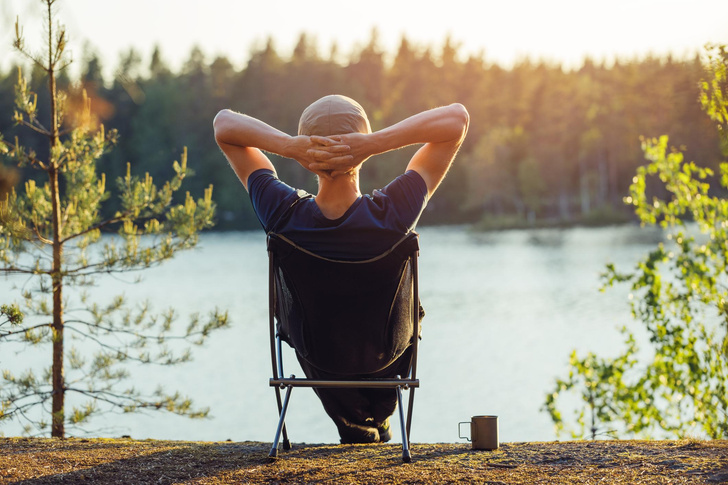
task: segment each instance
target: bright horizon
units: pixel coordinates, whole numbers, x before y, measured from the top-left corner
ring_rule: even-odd
[[[154,46],[159,44],[164,60],[177,71],[195,45],[200,46],[208,62],[218,55],[224,55],[238,68],[244,67],[252,47],[262,45],[268,37],[272,37],[280,55],[288,56],[302,32],[313,35],[320,55],[328,59],[331,46],[336,43],[340,55],[346,56],[369,41],[372,29],[377,28],[382,49],[389,54],[395,53],[403,35],[416,46],[431,47],[437,54],[448,34],[460,47],[459,54],[464,57],[483,54],[486,61],[508,67],[525,58],[560,64],[566,68],[578,68],[586,57],[610,63],[616,59],[631,59],[671,54],[678,58],[693,57],[707,43],[728,43],[728,0],[617,0],[599,2],[579,0],[540,0],[486,1],[449,0],[445,2],[376,0],[361,3],[318,0],[306,4],[290,1],[257,3],[229,0],[186,1],[178,0],[127,0],[123,2],[99,2],[95,0],[60,0],[58,20],[67,27],[76,70],[81,64],[84,43],[89,43],[100,56],[108,80],[122,53],[133,47],[142,55],[143,63],[147,65]],[[39,52],[41,48],[43,5],[39,0],[3,0],[0,9],[0,68],[4,73],[14,63],[23,61],[12,47],[15,17],[19,15],[28,47]]]

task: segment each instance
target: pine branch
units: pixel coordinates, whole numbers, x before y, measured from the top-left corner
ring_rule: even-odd
[[[43,398],[42,401],[47,400],[52,395],[52,391],[44,391],[34,390],[36,391],[26,393],[19,395],[10,395],[8,400],[14,404],[22,400],[37,396]],[[15,407],[26,407],[26,405],[24,404],[20,406]]]
[[[78,233],[73,234],[66,237],[61,240],[61,244],[73,239],[84,235],[95,230],[99,230],[107,226],[125,221],[126,220],[130,220],[132,217],[136,223],[144,222],[161,217],[163,213],[156,213],[140,217],[141,216],[134,217],[132,210],[128,210],[112,218],[98,223]],[[191,238],[185,238],[185,242]],[[137,235],[144,235],[142,232]],[[146,205],[152,205],[151,202]],[[151,248],[155,248],[158,246],[154,246]]]
[[[49,166],[45,163],[37,159],[33,150],[28,153],[19,145],[18,137],[15,137],[15,148],[11,151],[11,155],[18,159],[19,163],[28,163],[34,166],[38,166],[43,170],[47,171]]]
[[[41,400],[24,404],[21,406],[17,406],[4,413],[2,419],[12,418],[14,414],[19,414],[26,420],[34,425],[38,422],[30,418],[25,414],[25,411],[34,407],[38,405],[41,405],[46,402],[51,396],[49,394],[44,396]],[[11,403],[15,404],[14,399]]]
[[[33,119],[34,123],[21,118],[20,119],[16,119],[16,123],[20,125],[31,129],[45,136],[50,136],[51,134],[37,119]]]
[[[15,49],[45,71],[47,72],[47,67],[44,63],[43,59],[32,54],[25,49],[23,39],[17,40],[17,38],[13,45]],[[16,23],[16,30],[17,28],[17,21]]]
[[[12,418],[17,414],[37,428],[39,427],[39,422],[29,417],[25,413],[26,410],[39,406],[44,407],[45,403],[52,397],[52,392],[35,390],[35,391],[15,396],[11,394],[2,398],[13,406],[10,410],[5,411],[0,421]],[[20,401],[37,396],[40,399],[38,400],[20,404]]]
[[[162,401],[146,400],[132,395],[120,394],[105,390],[85,390],[71,387],[67,387],[66,391],[78,393],[89,397],[93,399],[108,403],[117,408],[124,409],[130,406],[138,408],[162,409],[166,404]]]
[[[46,238],[40,234],[38,227],[34,224],[33,225],[33,229],[35,234],[39,241],[47,245],[53,245],[53,241]]]
[[[89,264],[65,271],[64,275],[75,277],[93,276],[93,275],[140,271],[160,264],[168,259],[171,259],[172,255],[162,256],[148,263],[143,261],[133,261],[129,262],[126,258],[120,258],[110,267],[105,269],[92,269],[102,267],[108,263],[103,261],[98,263]],[[177,250],[182,247],[194,237],[186,237],[178,240],[175,244]],[[146,248],[148,250],[156,250],[160,248],[160,245],[153,245]],[[126,263],[136,265],[143,265],[139,267],[122,266]],[[93,271],[83,272],[90,269]],[[118,268],[119,264],[123,267]]]
[[[59,71],[66,69],[72,62],[72,59],[69,59],[68,61],[62,64],[59,67],[55,68]]]
[[[130,213],[126,213],[116,217],[100,222],[78,233],[73,234],[66,237],[61,240],[60,244],[62,245],[68,241],[84,235],[96,230],[100,230],[100,229],[112,224],[121,222],[121,221],[130,216]]]
[[[144,364],[171,365],[184,362],[187,360],[184,356],[180,357],[175,357],[174,355],[170,355],[167,362],[159,362],[154,359],[150,358],[145,359],[140,357],[131,356],[127,351],[121,349],[125,345],[120,343],[118,347],[104,343],[101,339],[95,337],[88,333],[69,325],[67,320],[65,328],[93,341],[103,348],[123,357],[123,360],[127,360],[137,362]]]
[[[94,263],[70,270],[64,272],[64,276],[79,278],[105,274],[110,275],[112,274],[141,271],[145,269],[154,267],[162,263],[165,260],[159,260],[149,263],[142,267],[132,268],[117,268],[101,269],[84,272],[83,271],[101,266],[102,266],[106,263]]]
[[[138,400],[133,397],[129,395],[114,393],[108,390],[95,390],[91,389],[87,390],[76,388],[70,387],[66,387],[66,391],[75,392],[91,397],[95,399],[99,399],[110,403],[120,407],[122,406],[116,401],[111,401],[108,399],[113,398],[123,400],[128,400],[133,402]],[[105,398],[99,397],[103,395],[110,397]]]
[[[202,417],[206,416],[208,411],[186,412],[187,405],[180,409],[175,409],[176,406],[169,407],[170,400],[174,405],[179,396],[160,396],[162,400],[144,399],[128,394],[119,394],[104,390],[105,391],[86,390],[74,388],[66,388],[66,391],[75,392],[111,404],[112,406],[126,410],[126,408],[133,407],[135,412],[138,412],[136,408],[146,408],[158,410],[165,408],[169,411],[179,415],[187,415],[191,417]]]
[[[46,327],[50,327],[53,325],[50,323],[46,323],[44,324],[40,324],[33,326],[29,327],[25,327],[19,330],[15,331],[8,331],[6,332],[0,331],[0,340],[10,336],[23,333],[40,328]],[[0,323],[0,328],[2,325]]]
[[[113,393],[106,390],[85,390],[71,387],[67,387],[66,392],[74,392],[111,405],[115,408],[124,409],[129,406],[140,407],[155,407],[158,409],[162,407],[161,405],[157,406],[150,406],[149,403],[131,396]]]
[[[35,269],[32,270],[13,266],[7,266],[2,268],[1,272],[8,274],[26,274],[33,275],[46,274],[50,275],[52,271],[39,271]]]
[[[192,337],[202,335],[206,332],[203,330],[192,332],[186,335],[166,335],[162,336],[158,335],[149,335],[139,334],[131,330],[120,328],[113,328],[75,319],[73,320],[66,320],[66,324],[72,323],[77,324],[81,324],[91,328],[103,330],[109,333],[120,333],[136,337],[140,339],[149,340],[158,340],[162,338],[165,340],[187,340]]]
[[[140,358],[129,355],[127,352],[121,350],[121,343],[119,347],[115,347],[105,343],[100,339],[95,337],[88,333],[80,330],[68,324],[70,322],[66,321],[65,329],[75,332],[83,337],[83,338],[91,340],[98,344],[101,347],[125,358],[122,360],[129,360],[138,362],[143,363],[152,363],[151,361],[147,361]]]

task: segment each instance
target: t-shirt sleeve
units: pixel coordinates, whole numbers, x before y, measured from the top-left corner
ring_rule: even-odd
[[[395,179],[380,191],[391,200],[401,222],[408,228],[414,228],[417,222],[428,202],[428,193],[426,184],[423,178],[414,170],[409,170]]]
[[[251,174],[248,179],[248,183],[249,193],[254,210],[261,224],[267,233],[274,230],[275,224],[288,207],[299,197],[298,191],[284,183],[276,176],[274,172],[268,169],[258,169]]]

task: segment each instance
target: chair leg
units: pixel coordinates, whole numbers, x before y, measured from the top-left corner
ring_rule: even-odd
[[[283,438],[282,445],[283,451],[287,451],[291,449],[291,445],[288,436],[285,421],[283,421],[282,434]],[[276,387],[276,394],[278,407],[279,411],[280,416],[283,411],[281,401],[280,394],[280,390]],[[289,387],[287,393],[288,394],[293,389]]]
[[[396,388],[397,393],[400,422],[401,433],[402,439],[402,458],[403,462],[407,463],[411,462],[411,455],[409,447],[409,437],[405,427],[405,423],[404,412],[402,402],[402,398],[401,385]]]
[[[287,429],[284,421],[283,426],[283,431],[282,429],[283,436],[282,447],[284,451],[289,451],[291,448],[291,444],[288,437],[287,433]]]
[[[407,414],[406,425],[406,433],[409,442],[411,433],[411,426],[413,411],[414,398],[415,388],[410,386],[409,393],[409,401]]]
[[[280,389],[279,387],[275,387],[274,390],[275,393],[277,406],[279,414],[279,421],[282,414],[283,408],[283,402],[281,398],[281,394]],[[287,438],[287,431],[285,426],[285,422],[284,421],[283,429],[284,439],[284,443]]]
[[[293,387],[287,387],[285,396],[283,401],[282,408],[279,403],[280,411],[280,416],[275,436],[269,455],[270,460],[278,457],[278,446],[282,432],[285,432],[285,418],[287,411],[290,395]],[[289,443],[287,437],[284,433],[284,449],[290,449],[290,441]],[[279,392],[276,388],[277,395],[279,398]]]
[[[283,376],[283,369],[281,335],[276,332],[275,339],[277,347],[277,359],[276,359],[278,366],[278,375]],[[284,450],[287,451],[291,449],[291,445],[288,438],[287,429],[284,422],[282,431],[283,435],[283,441],[282,445]],[[280,415],[281,409],[281,401],[279,388],[276,388],[276,395],[279,412]]]

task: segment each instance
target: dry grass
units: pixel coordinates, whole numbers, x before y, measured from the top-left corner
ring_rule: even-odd
[[[55,484],[59,483],[126,484],[321,483],[343,484],[400,483],[567,484],[571,483],[656,484],[728,483],[728,441],[618,441],[527,443],[507,443],[495,452],[476,452],[461,444],[413,444],[413,463],[402,464],[399,445],[323,445],[295,444],[291,451],[281,453],[281,459],[271,463],[267,460],[268,443],[141,441],[122,439],[42,439],[0,438],[0,484]]]

